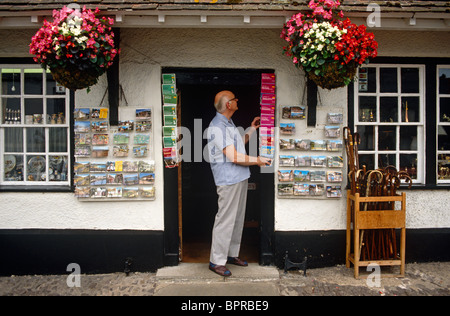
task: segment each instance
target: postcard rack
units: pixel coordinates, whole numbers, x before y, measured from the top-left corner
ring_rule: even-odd
[[[400,277],[404,277],[405,271],[405,248],[406,230],[405,225],[406,203],[406,195],[404,192],[400,195],[386,196],[360,197],[359,192],[352,195],[350,189],[347,192],[347,218],[346,241],[346,265],[349,269],[351,262],[354,266],[354,278],[359,279],[359,267],[366,267],[370,264],[376,264],[380,266],[400,266],[400,274],[396,275],[382,274],[383,277],[391,276]],[[386,260],[361,260],[361,249],[363,245],[363,235],[370,230],[383,230],[389,230],[400,229],[400,249],[399,254],[394,250],[394,258]],[[364,204],[377,203],[381,206],[382,210],[364,210]],[[370,242],[367,237],[364,242]],[[400,205],[400,209],[395,209],[398,205]],[[392,246],[396,249],[396,245]],[[352,245],[352,238],[353,240],[353,248]]]

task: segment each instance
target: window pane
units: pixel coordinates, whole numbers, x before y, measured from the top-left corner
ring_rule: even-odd
[[[35,127],[31,128],[26,128],[27,153],[28,152],[45,152],[45,129],[43,128],[38,127],[34,128]]]
[[[67,128],[49,128],[49,152],[66,152],[67,150]]]
[[[392,166],[396,167],[396,155],[394,154],[379,154],[378,159],[378,168],[384,168],[388,166]]]
[[[400,171],[404,171],[408,173],[412,179],[417,179],[417,155],[415,154],[400,154]]]
[[[360,136],[360,143],[358,146],[359,150],[374,150],[375,139],[374,135],[374,126],[357,126],[357,131]]]
[[[23,156],[21,155],[4,155],[4,180],[7,181],[23,181]]]
[[[47,124],[64,124],[66,115],[65,110],[65,99],[47,99]]]
[[[380,92],[388,93],[391,92],[397,92],[397,68],[380,68]]]
[[[450,180],[450,154],[439,154],[438,157],[438,179],[441,180]]]
[[[380,122],[398,122],[398,98],[396,97],[380,97]]]
[[[442,94],[450,94],[450,68],[440,68],[439,71],[439,93]]]
[[[20,99],[18,98],[2,98],[2,123],[9,124],[16,124],[21,122],[20,117],[21,119],[20,104]]]
[[[21,70],[19,69],[2,69],[1,72],[2,92],[1,90],[2,95],[20,95],[21,83]]]
[[[396,127],[394,126],[379,126],[379,133],[378,150],[382,151],[385,150],[396,150]]]
[[[419,69],[417,68],[402,68],[401,71],[401,92],[404,93],[419,93]]]
[[[68,160],[67,156],[49,156],[49,181],[67,181],[68,164]]]
[[[27,176],[26,180],[29,181],[45,181],[46,179],[46,161],[44,156],[36,156],[32,155],[34,156],[27,156]]]
[[[402,97],[402,105],[401,109],[402,113],[402,122],[419,122],[420,120],[420,110],[419,112],[420,104],[420,98],[418,97]]]
[[[438,127],[438,150],[450,150],[450,126],[446,126],[440,125]]]
[[[46,94],[49,95],[64,95],[66,91],[64,87],[60,86],[57,86],[57,84],[53,77],[51,73],[46,73]]]
[[[360,154],[359,157],[359,164],[361,169],[364,167],[362,166],[366,166],[366,170],[371,170],[375,169],[374,159],[374,155],[372,154]]]
[[[43,92],[43,83],[42,76],[43,70],[41,69],[25,69],[24,72],[25,83],[24,84],[24,93],[27,94],[42,94]]]
[[[375,122],[376,120],[376,97],[359,96],[359,121],[364,122]]]
[[[21,128],[5,128],[4,130],[5,134],[5,138],[4,149],[5,152],[23,152],[23,129]]]
[[[43,118],[43,99],[37,99],[31,98],[33,99],[25,99],[25,114],[26,116],[31,115],[33,116],[33,121],[32,119],[33,124],[40,124],[44,123]]]
[[[450,98],[440,98],[440,103],[439,101],[440,110],[439,108],[440,114],[440,122],[450,122]]]
[[[417,126],[401,126],[400,129],[400,150],[417,150]]]

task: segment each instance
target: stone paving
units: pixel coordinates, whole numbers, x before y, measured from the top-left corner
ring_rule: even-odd
[[[102,274],[94,275],[80,275],[80,286],[68,287],[68,281],[73,284],[74,279],[69,275],[41,275],[0,277],[0,296],[158,296],[185,295],[194,296],[213,295],[254,296],[450,296],[450,262],[437,262],[433,263],[419,263],[407,264],[405,278],[385,278],[377,279],[371,278],[369,272],[361,271],[367,273],[357,280],[353,278],[353,270],[341,265],[333,267],[307,270],[306,278],[299,271],[290,271],[286,274],[281,270],[274,269],[279,273],[267,278],[258,274],[246,276],[233,269],[233,277],[225,279],[210,272],[205,264],[206,278],[178,277],[161,277],[156,273],[131,273],[127,276],[123,273]]]

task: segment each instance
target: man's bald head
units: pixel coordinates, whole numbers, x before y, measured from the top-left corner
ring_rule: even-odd
[[[222,113],[225,111],[227,102],[235,97],[233,93],[231,91],[225,90],[216,94],[214,102],[214,105],[217,111],[217,112]]]

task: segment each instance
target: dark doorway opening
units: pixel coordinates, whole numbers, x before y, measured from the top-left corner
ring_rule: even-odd
[[[209,163],[203,159],[203,149],[207,144],[207,140],[203,138],[203,133],[216,113],[213,104],[216,93],[223,90],[231,90],[239,100],[239,109],[232,118],[236,126],[249,127],[254,117],[260,115],[260,100],[261,72],[274,72],[269,70],[229,69],[164,68],[162,73],[176,73],[177,87],[180,94],[181,118],[181,126],[190,130],[191,152],[190,157],[184,159],[181,165],[182,170],[181,187],[181,234],[179,242],[183,262],[209,262],[209,258],[212,228],[217,210],[217,193]],[[273,181],[263,181],[260,167],[251,167],[251,176],[249,183],[246,216],[240,256],[251,262],[262,262],[263,253],[267,254],[267,238],[273,231],[273,223],[266,223],[268,233],[262,234],[262,218],[268,217],[273,219],[273,202],[263,206],[266,202],[262,192],[269,190],[273,193]],[[165,184],[165,195],[173,195],[173,199],[177,199],[175,188],[168,190]],[[194,153],[194,148],[199,148],[200,139],[202,152],[201,160],[198,152]],[[264,209],[269,209],[269,214],[262,214]]]

